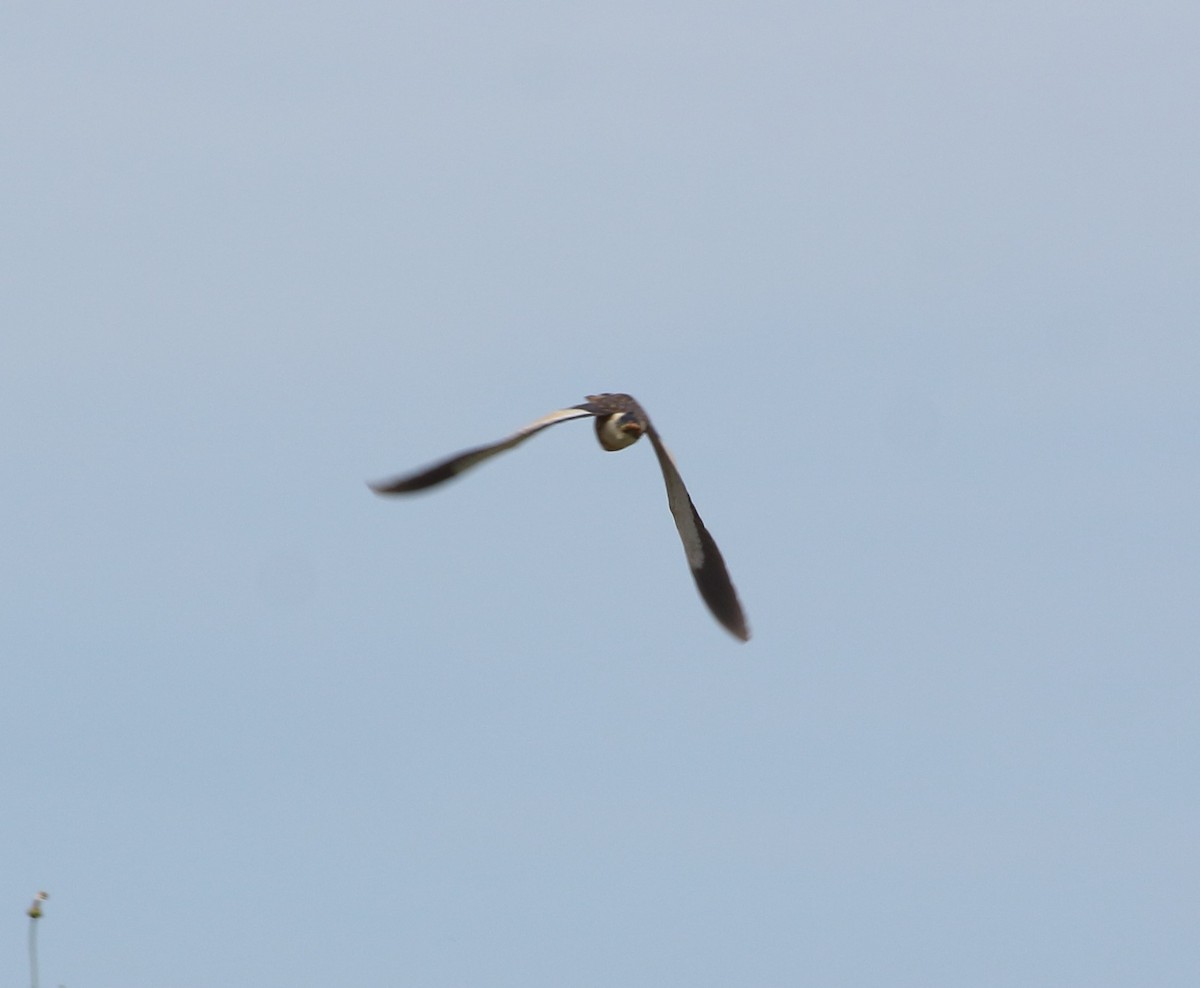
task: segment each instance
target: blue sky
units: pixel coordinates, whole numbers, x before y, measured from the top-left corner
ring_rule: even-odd
[[[0,16],[4,281],[0,312],[2,787],[0,959],[10,981],[26,977],[24,907],[40,887],[51,891],[40,930],[42,984],[85,985],[1060,985],[1189,984],[1200,978],[1198,686],[1200,267],[1197,9],[1185,3],[841,4],[269,4],[9,4]],[[662,431],[736,581],[756,637],[742,647],[712,622],[691,585],[648,444],[604,455],[586,423],[565,423],[436,494],[384,502],[363,483],[423,464],[599,391],[636,394]]]

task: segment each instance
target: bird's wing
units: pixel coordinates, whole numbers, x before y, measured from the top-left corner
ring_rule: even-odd
[[[568,420],[591,416],[593,412],[577,407],[555,411],[528,424],[503,440],[459,453],[415,473],[402,475],[382,482],[369,485],[374,492],[383,495],[407,493],[428,488],[446,481],[491,457],[513,448],[547,427]]]
[[[685,550],[688,563],[701,596],[715,617],[725,628],[742,641],[750,639],[750,632],[735,590],[717,545],[705,527],[692,501],[671,455],[652,426],[648,433],[664,477],[670,509]]]

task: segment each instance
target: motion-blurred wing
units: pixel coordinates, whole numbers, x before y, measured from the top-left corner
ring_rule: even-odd
[[[407,493],[422,490],[447,481],[493,456],[513,448],[549,426],[576,418],[589,417],[594,413],[582,408],[570,408],[553,412],[525,426],[510,436],[498,442],[462,452],[413,474],[407,474],[369,486],[378,494],[385,495]]]
[[[714,616],[725,628],[742,641],[748,641],[750,634],[742,608],[720,552],[691,501],[689,494],[669,452],[654,428],[647,430],[663,474],[670,508],[686,553],[688,563],[700,594]]]

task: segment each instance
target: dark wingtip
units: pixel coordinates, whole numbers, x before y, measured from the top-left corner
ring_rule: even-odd
[[[388,481],[386,482],[368,482],[367,485],[371,491],[377,495],[385,496],[404,493],[412,489],[400,481]]]
[[[735,637],[744,643],[750,639],[751,634],[735,590],[719,554],[715,552],[708,559],[706,565],[692,574],[703,599],[718,622]]]
[[[735,598],[732,611],[719,612],[714,608],[714,613],[721,625],[740,641],[744,643],[749,641],[752,636],[740,607]]]
[[[718,622],[735,637],[744,643],[750,639],[751,634],[736,591],[719,550],[693,507],[693,515],[704,551],[703,565],[691,572],[701,596]]]
[[[375,483],[368,482],[368,486],[375,494],[385,496],[403,494],[423,490],[451,479],[459,473],[459,458],[435,466],[415,475],[406,475]]]

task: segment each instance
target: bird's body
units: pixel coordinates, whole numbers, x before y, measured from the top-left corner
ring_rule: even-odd
[[[371,486],[376,493],[384,495],[411,493],[440,484],[491,457],[514,447],[549,426],[576,418],[593,416],[597,439],[605,451],[618,451],[636,443],[644,434],[649,436],[663,475],[670,509],[683,544],[689,565],[701,596],[719,622],[743,642],[751,637],[744,615],[721,555],[694,506],[672,458],[642,407],[630,395],[605,393],[588,397],[585,403],[551,413],[529,424],[503,440],[465,451],[417,472]]]

